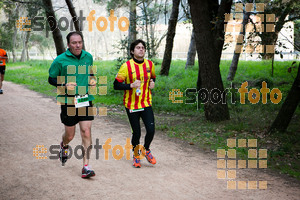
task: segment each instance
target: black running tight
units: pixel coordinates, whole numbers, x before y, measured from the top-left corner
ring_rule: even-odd
[[[140,119],[141,117],[143,121],[146,129],[146,134],[145,139],[144,146],[146,150],[149,150],[150,145],[154,137],[155,129],[154,118],[154,116],[151,105],[150,107],[148,107],[144,108],[144,111],[134,112],[130,113],[129,109],[126,108],[127,115],[129,119],[130,124],[133,132],[132,134],[132,138],[131,142],[133,146],[133,150],[139,143],[141,135]]]

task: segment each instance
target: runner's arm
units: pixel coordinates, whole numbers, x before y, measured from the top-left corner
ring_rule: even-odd
[[[113,84],[114,84],[114,89],[117,90],[131,90],[132,88],[131,89],[130,84],[126,84],[119,82],[116,78]]]
[[[58,79],[61,73],[61,67],[62,69],[61,63],[57,62],[56,58],[51,65],[49,69],[49,75],[48,80],[49,84],[50,84],[56,87],[59,86],[65,86],[61,84],[58,84],[58,82],[61,83],[65,83],[64,77],[62,77],[63,79],[64,80],[60,82]]]
[[[57,78],[53,78],[49,76],[48,80],[49,84],[50,84],[56,87],[58,86],[57,82]]]
[[[4,56],[0,56],[0,58],[8,60],[8,57],[6,53]]]

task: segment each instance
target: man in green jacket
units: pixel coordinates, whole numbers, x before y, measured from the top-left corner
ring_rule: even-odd
[[[89,160],[91,148],[88,148],[92,145],[91,136],[91,131],[92,119],[94,121],[92,100],[95,98],[89,92],[92,87],[96,87],[96,80],[93,76],[95,75],[92,70],[93,62],[93,58],[91,54],[83,50],[82,51],[83,43],[83,38],[81,32],[70,32],[67,36],[67,41],[68,47],[67,51],[58,56],[53,62],[49,70],[49,83],[57,87],[57,101],[61,106],[61,113],[60,115],[61,121],[64,125],[65,131],[62,137],[61,147],[59,156],[63,166],[68,158],[68,144],[74,137],[76,124],[79,123],[80,131],[85,154],[84,153],[83,161],[82,178],[88,178],[96,175],[89,165]]]

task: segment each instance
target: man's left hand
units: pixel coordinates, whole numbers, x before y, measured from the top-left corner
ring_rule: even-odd
[[[90,81],[89,85],[92,86],[96,86],[96,82],[97,83],[95,79],[90,79]]]
[[[150,78],[150,81],[149,88],[152,89],[155,87],[155,83],[152,78],[151,80]]]

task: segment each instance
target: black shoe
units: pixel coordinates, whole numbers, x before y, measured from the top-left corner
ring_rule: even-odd
[[[68,158],[68,145],[64,146],[63,147],[63,142],[61,142],[61,147],[59,156],[60,158],[61,163],[62,161],[62,166],[64,166]]]
[[[95,176],[95,172],[91,169],[90,168],[89,166],[86,166],[82,168],[82,178],[89,178],[93,176]]]
[[[0,94],[3,94],[3,90],[1,88],[0,90]]]

